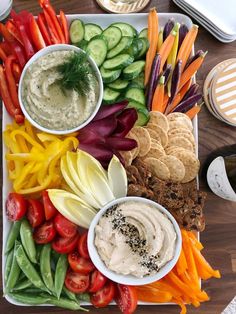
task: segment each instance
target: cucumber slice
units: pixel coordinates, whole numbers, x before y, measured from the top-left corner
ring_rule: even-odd
[[[143,89],[136,87],[131,87],[130,89],[129,87],[125,94],[125,98],[127,98],[129,100],[133,100],[142,104],[145,105],[145,97]]]
[[[88,45],[88,41],[87,41],[83,39],[83,41],[82,39],[79,43],[75,44],[75,45],[83,50],[86,50]]]
[[[137,77],[144,69],[145,65],[145,61],[141,60],[140,61],[136,61],[131,64],[125,68],[123,70],[123,75],[124,79],[131,80]]]
[[[120,92],[115,91],[107,87],[104,89],[103,98],[103,103],[108,104],[110,104],[115,103],[120,96]]]
[[[98,66],[100,66],[104,61],[106,57],[107,53],[107,45],[105,41],[102,37],[96,37],[89,42],[86,50],[88,54],[92,57],[97,65]]]
[[[112,26],[118,27],[121,31],[122,32],[122,36],[128,36],[133,37],[137,36],[137,32],[135,28],[129,24],[127,23],[120,22],[116,23],[113,23]]]
[[[122,35],[121,30],[117,27],[113,26],[109,26],[108,28],[103,31],[102,35],[107,39],[108,45],[108,50],[109,50],[115,47],[120,41],[122,37]]]
[[[132,37],[131,37],[126,36],[122,37],[119,43],[112,49],[108,52],[107,57],[109,59],[114,57],[123,52],[124,50],[129,48],[132,43],[133,39]]]
[[[149,29],[145,28],[139,33],[138,38],[148,38],[148,30]]]
[[[85,31],[84,27],[84,23],[81,20],[77,19],[71,22],[73,23],[70,24],[69,35],[70,33],[70,38],[72,43],[79,43],[82,39],[83,41]]]
[[[142,42],[142,48],[137,56],[138,59],[144,56],[146,53],[149,47],[149,42],[147,38],[142,38],[138,39]]]
[[[130,101],[129,102],[127,108],[134,108],[138,110],[139,109],[147,108],[145,106],[145,105],[140,103],[133,100],[132,100]]]
[[[119,79],[120,73],[121,75],[121,70],[108,70],[104,69],[103,65],[100,69],[101,74],[103,81],[103,82],[107,84],[112,82],[116,80],[118,77]]]
[[[147,124],[149,120],[149,113],[147,109],[145,108],[139,108],[141,109],[137,109],[138,117],[137,122],[136,120],[135,126],[143,126]]]
[[[127,66],[133,62],[134,58],[128,54],[121,54],[111,59],[106,60],[103,64],[103,67],[108,70],[113,69],[111,70],[122,69]]]
[[[133,84],[133,86],[138,87],[144,89],[144,72],[143,72],[139,74],[136,78],[131,81],[131,84]]]
[[[118,79],[113,82],[109,84],[108,85],[109,88],[114,90],[117,91],[122,91],[126,89],[129,84],[129,81],[125,80]]]
[[[103,30],[102,29],[101,27],[97,25],[92,23],[87,23],[89,24],[85,24],[84,29],[85,29],[84,38],[85,40],[90,41],[94,36],[99,35],[101,34]]]
[[[137,38],[138,39],[134,39],[133,44],[136,45],[137,49],[137,54],[136,52],[135,58],[138,58],[139,55],[143,49],[143,41],[141,39]]]
[[[134,59],[138,54],[138,46],[137,48],[136,44],[133,44],[132,42],[132,44],[129,48],[124,51],[124,53],[126,53],[133,57]]]

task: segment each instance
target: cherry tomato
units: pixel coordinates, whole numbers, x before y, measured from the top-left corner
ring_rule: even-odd
[[[56,230],[55,229],[52,221],[48,221],[43,224],[35,229],[34,234],[33,234],[35,242],[39,244],[43,244],[51,242],[54,238],[56,234]]]
[[[76,234],[74,237],[70,238],[61,237],[57,237],[53,242],[52,244],[52,248],[57,252],[61,254],[66,254],[72,252],[75,248],[76,247],[79,236],[79,234]]]
[[[109,281],[104,285],[104,287],[95,293],[91,294],[90,299],[91,303],[96,307],[99,308],[107,306],[113,299],[115,295],[115,286],[113,282]]]
[[[28,207],[26,216],[30,223],[33,228],[34,228],[42,224],[45,219],[44,213],[44,209],[43,205],[40,201],[32,199],[29,199],[28,202]]]
[[[88,274],[94,270],[95,268],[95,267],[90,259],[86,259],[83,257],[79,256],[79,253],[77,252],[73,252],[68,255],[68,261],[70,265],[70,266],[73,270],[74,271],[83,274]]]
[[[44,205],[45,216],[46,220],[50,220],[51,218],[55,216],[58,211],[57,210],[52,203],[48,195],[48,193],[46,190],[42,192],[43,205]]]
[[[12,221],[20,220],[25,214],[26,213],[27,205],[26,201],[23,196],[17,193],[9,193],[8,197],[6,201],[6,214],[9,220]]]
[[[87,290],[89,286],[89,276],[87,275],[85,275],[74,272],[70,269],[67,272],[65,280],[65,285],[69,291],[76,293],[81,293],[87,291]]]
[[[88,232],[86,232],[82,234],[78,242],[78,251],[81,256],[85,258],[89,258],[89,255],[87,243],[87,238]]]
[[[90,292],[94,293],[100,290],[104,286],[107,281],[107,279],[102,273],[97,270],[96,270],[94,271],[93,271],[92,275],[91,275],[89,291]]]
[[[137,306],[137,302],[138,300],[136,291],[135,287],[129,286],[127,285],[117,284],[117,291],[115,297],[115,301],[120,309],[122,313],[127,314],[132,314],[135,310]]]
[[[63,237],[67,237],[71,238],[75,236],[77,232],[77,225],[70,221],[62,215],[59,213],[58,212],[54,219],[54,223],[56,230],[59,234],[59,235]]]

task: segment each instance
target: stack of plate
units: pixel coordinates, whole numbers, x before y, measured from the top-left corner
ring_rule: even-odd
[[[218,0],[172,0],[180,7],[195,19],[204,27],[214,36],[219,40],[226,43],[236,40],[236,20],[235,16],[236,8],[236,0],[226,0],[222,1]]]
[[[203,91],[205,103],[209,110],[215,117],[224,122],[232,126],[236,126],[236,59],[229,59],[220,63],[213,68],[208,75],[204,83]]]

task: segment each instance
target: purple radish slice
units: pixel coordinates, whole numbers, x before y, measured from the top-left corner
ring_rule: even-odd
[[[128,101],[126,100],[110,105],[102,105],[93,120],[94,121],[100,120],[112,115],[113,115],[123,110],[128,105]]]
[[[138,118],[138,115],[136,109],[132,108],[130,108],[123,110],[117,117],[117,126],[113,134],[111,135],[118,137],[125,137],[132,128]]]

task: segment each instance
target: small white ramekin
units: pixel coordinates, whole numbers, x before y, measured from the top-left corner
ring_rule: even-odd
[[[182,245],[182,241],[181,232],[178,224],[175,219],[164,207],[159,204],[147,199],[139,197],[125,197],[114,200],[106,205],[97,213],[89,227],[87,244],[90,257],[96,268],[109,279],[117,283],[128,285],[142,285],[149,284],[158,280],[159,280],[169,273],[175,265],[178,260],[181,250]],[[128,201],[132,201],[150,205],[156,208],[161,212],[167,216],[172,223],[174,227],[177,236],[176,239],[176,243],[175,252],[173,258],[162,267],[157,273],[153,275],[145,276],[142,278],[138,278],[132,275],[125,275],[119,274],[113,271],[109,270],[98,254],[97,249],[94,243],[95,233],[95,228],[103,214],[111,207],[118,204],[122,203]]]
[[[77,47],[72,45],[62,44],[55,44],[57,45],[52,45],[42,49],[35,54],[27,63],[24,68],[21,75],[19,83],[18,96],[21,108],[23,113],[28,121],[37,128],[42,131],[53,134],[59,135],[68,134],[77,131],[85,126],[94,118],[98,111],[101,105],[103,96],[103,83],[101,75],[99,70],[94,60],[90,57],[88,57],[88,61],[94,70],[99,84],[99,95],[97,103],[95,109],[91,115],[86,121],[74,128],[65,130],[55,130],[46,128],[42,126],[31,118],[24,105],[24,101],[22,95],[22,85],[24,78],[26,72],[30,65],[38,59],[43,56],[55,51],[72,50],[76,52],[83,51]]]

